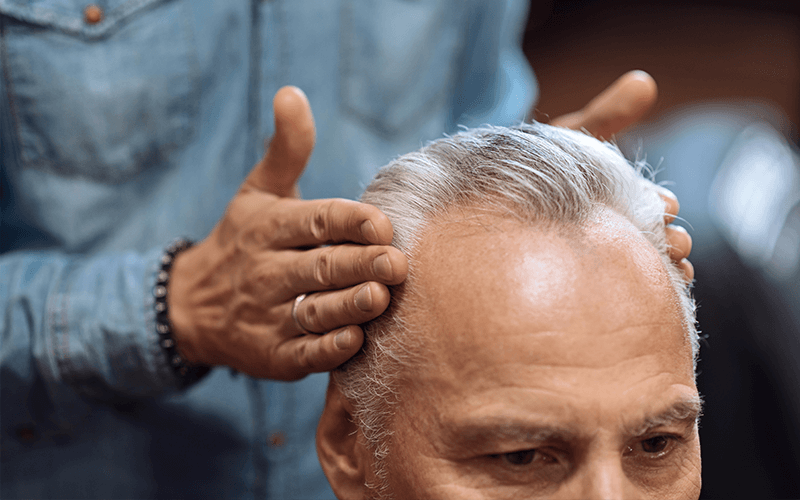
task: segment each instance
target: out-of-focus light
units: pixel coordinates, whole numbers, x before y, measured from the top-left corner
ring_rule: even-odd
[[[800,257],[800,161],[792,148],[774,128],[762,121],[749,126],[738,135],[723,162],[713,183],[709,199],[709,210],[726,238],[748,264],[762,269],[774,279],[785,280],[797,273]]]

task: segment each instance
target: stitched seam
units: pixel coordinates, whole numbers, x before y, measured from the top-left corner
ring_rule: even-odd
[[[289,35],[289,24],[286,20],[288,16],[286,2],[282,1],[275,1],[274,10],[276,18],[272,25],[273,29],[277,28],[279,32],[278,40],[280,45],[278,48],[279,59],[276,73],[279,79],[279,85],[282,85],[289,80],[290,66],[292,59],[292,52],[291,39]]]
[[[47,304],[47,326],[44,333],[44,340],[47,350],[56,362],[57,373],[54,374],[57,380],[61,378],[60,373],[61,368],[60,361],[58,341],[60,337],[59,326],[56,318],[58,307],[52,303],[58,301],[58,289],[60,285],[60,279],[59,283],[56,287],[56,295],[48,299]]]
[[[66,278],[72,273],[71,262],[66,268],[58,288],[61,288],[63,282],[66,281],[66,286],[64,292],[60,293],[62,305],[60,309],[60,328],[62,329],[61,340],[59,347],[58,365],[63,374],[61,379],[67,383],[71,383],[74,377],[72,373],[72,366],[69,348],[70,332],[69,315],[71,284]]]
[[[145,266],[143,280],[145,284],[142,306],[142,311],[147,339],[147,351],[152,358],[153,362],[152,368],[152,375],[157,381],[161,380],[161,375],[166,375],[161,369],[162,365],[158,361],[158,355],[161,354],[163,359],[163,354],[158,343],[158,338],[156,331],[154,305],[154,300],[150,291],[154,282],[155,266],[151,263]]]
[[[261,18],[258,0],[252,0],[251,5],[251,29],[249,45],[250,51],[250,73],[248,79],[248,90],[249,108],[247,117],[250,134],[248,138],[245,171],[249,170],[260,157],[258,148],[260,133],[260,96],[261,66],[260,62],[261,54],[261,42],[260,31]]]
[[[455,93],[459,83],[464,77],[464,71],[468,64],[468,60],[469,54],[467,53],[468,41],[470,38],[470,21],[478,12],[480,6],[477,2],[473,2],[470,10],[470,14],[463,16],[461,24],[462,36],[459,36],[456,45],[456,49],[454,52],[458,54],[451,62],[452,67],[451,72],[451,78],[447,89],[451,100],[456,97]],[[454,122],[460,117],[452,116]],[[448,113],[452,113],[452,104]]]
[[[283,426],[286,430],[287,438],[287,442],[285,446],[287,449],[287,460],[297,461],[302,455],[302,448],[301,444],[307,436],[303,436],[303,429],[298,429],[298,425],[299,419],[292,417],[297,414],[297,385],[293,384],[285,384],[286,399],[284,411],[285,421]],[[299,472],[298,468],[294,468],[288,473],[291,477],[289,484],[290,487],[294,486],[292,493],[296,495],[299,493],[297,485],[302,484],[301,478],[297,476]]]
[[[268,451],[265,449],[268,429],[269,398],[263,396],[262,391],[265,387],[265,383],[252,379],[247,379],[246,383],[252,406],[251,411],[254,438],[252,446],[253,476],[252,490],[254,498],[267,497],[270,489],[269,476],[270,471]]]
[[[13,83],[10,76],[9,59],[7,49],[6,30],[5,21],[7,16],[0,15],[0,50],[2,54],[2,69],[6,87],[6,91],[9,109],[12,118],[14,133],[17,142],[19,158],[24,163],[26,163],[24,149],[22,144],[21,127],[17,104],[14,98]]]
[[[8,8],[8,14],[24,22],[39,26],[46,26],[66,34],[82,36],[88,38],[98,38],[104,36],[121,22],[137,11],[152,4],[162,3],[166,0],[131,0],[109,11],[102,22],[96,25],[87,26],[80,15],[77,15],[73,12],[65,12],[56,8],[28,7]],[[65,19],[60,21],[55,18]]]
[[[351,3],[345,0],[342,5],[340,10],[339,39],[339,102],[340,112],[345,115],[350,108],[346,104],[346,89],[349,88],[348,76],[351,64],[352,40],[352,30],[345,28],[350,28],[353,24]]]
[[[69,358],[68,349],[68,337],[65,326],[68,316],[66,309],[68,305],[65,295],[67,290],[62,290],[65,281],[70,273],[71,262],[67,262],[56,280],[53,295],[47,299],[47,327],[44,333],[44,341],[48,352],[55,361],[55,371],[54,375],[56,384],[67,383],[68,362],[64,360]]]
[[[186,114],[187,122],[182,135],[175,141],[179,140],[180,144],[174,144],[171,149],[167,144],[164,151],[166,156],[175,151],[194,135],[196,128],[195,124],[200,113],[201,85],[201,71],[199,57],[197,53],[196,33],[192,24],[189,20],[191,16],[186,11],[188,8],[187,1],[180,4],[184,15],[181,16],[185,31],[184,35],[187,43],[187,62],[188,68],[186,77],[187,79],[187,97],[188,98]]]
[[[412,112],[396,123],[388,124],[380,116],[376,116],[370,109],[362,110],[352,104],[347,90],[352,85],[350,75],[360,75],[366,70],[362,67],[358,67],[353,63],[355,48],[354,38],[358,36],[353,28],[355,15],[351,4],[345,1],[345,5],[342,9],[342,23],[340,27],[340,32],[350,34],[346,39],[347,44],[343,43],[340,47],[340,58],[342,62],[340,73],[340,102],[344,113],[353,116],[367,124],[372,130],[385,136],[389,136],[405,130],[422,119],[431,115],[431,111],[443,107],[448,91],[452,91],[456,77],[456,62],[452,57],[447,61],[443,76],[447,81],[447,85],[443,85],[440,89],[429,96],[423,96],[422,104],[418,104]],[[436,13],[438,18],[447,19],[450,9],[442,2],[441,12]],[[454,52],[464,45],[463,37],[459,37],[453,44]]]
[[[120,172],[107,170],[88,172],[71,167],[65,168],[56,166],[52,159],[42,154],[36,155],[34,146],[27,147],[23,141],[21,118],[15,96],[7,48],[5,21],[6,16],[0,16],[0,39],[2,54],[3,73],[7,86],[7,92],[18,149],[20,164],[28,168],[50,172],[55,172],[59,175],[75,176],[101,182],[117,184],[127,182],[146,169],[148,165],[143,165],[131,171]],[[163,141],[153,152],[153,162],[165,161],[191,138],[196,130],[195,122],[198,115],[201,89],[200,65],[194,42],[194,30],[186,15],[182,15],[182,24],[186,32],[182,35],[187,42],[187,49],[185,57],[187,69],[185,74],[174,73],[186,83],[186,101],[184,113],[178,111],[164,121],[169,124],[172,118],[177,117],[181,114],[185,115],[185,124],[170,126],[168,133],[173,139],[168,141]],[[141,5],[153,4],[157,0],[138,0],[129,2],[117,8],[117,11],[127,6],[127,13],[138,10]],[[187,4],[183,2],[177,7],[185,9]],[[28,116],[35,116],[32,110]],[[35,158],[30,158],[32,150]]]

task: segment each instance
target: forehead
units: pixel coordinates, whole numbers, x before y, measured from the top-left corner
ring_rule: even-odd
[[[533,227],[508,218],[468,209],[441,220],[425,232],[415,254],[414,306],[407,315],[408,325],[422,337],[427,361],[424,368],[411,376],[439,379],[439,390],[448,386],[457,393],[479,386],[490,391],[494,385],[517,385],[520,389],[550,391],[560,385],[588,385],[614,379],[647,381],[659,377],[694,385],[690,346],[683,330],[679,303],[658,253],[625,218],[606,210],[584,226],[568,232],[542,226]]]

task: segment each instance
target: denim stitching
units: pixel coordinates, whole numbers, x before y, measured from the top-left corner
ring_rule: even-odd
[[[12,80],[10,76],[9,61],[7,50],[6,33],[5,21],[7,16],[0,15],[0,51],[2,51],[2,65],[3,77],[5,81],[7,98],[9,106],[9,110],[12,117],[14,133],[16,136],[16,142],[18,149],[19,159],[24,162],[24,149],[22,146],[21,127],[17,104],[14,96]]]
[[[340,48],[340,56],[342,61],[340,73],[340,96],[343,113],[354,117],[367,124],[372,130],[383,135],[391,135],[409,128],[409,126],[418,122],[440,106],[448,91],[452,90],[453,82],[456,76],[456,59],[450,58],[447,62],[447,67],[444,71],[444,76],[448,81],[447,85],[441,85],[438,91],[417,101],[416,109],[395,124],[389,124],[369,109],[365,111],[352,106],[347,90],[351,87],[350,75],[361,75],[366,69],[360,66],[355,65],[353,61],[357,59],[354,55],[355,50],[356,30],[352,28],[355,21],[355,9],[352,4],[355,0],[345,0],[342,9],[342,21],[340,33],[350,35],[342,38],[342,44]],[[444,6],[446,0],[442,0],[441,13],[437,13],[438,17],[447,20],[448,14],[454,10]],[[462,17],[469,17],[462,14],[465,7],[461,7]],[[453,44],[463,43],[463,41],[457,40]]]
[[[60,293],[62,306],[60,310],[61,319],[60,323],[61,333],[61,340],[59,347],[58,365],[62,373],[62,381],[72,386],[75,377],[74,377],[70,352],[69,348],[70,334],[69,315],[71,286],[71,282],[66,279],[72,272],[72,263],[70,262],[65,268],[59,283],[59,289],[66,281],[66,286],[64,292]]]
[[[271,24],[278,30],[279,34],[278,41],[279,45],[278,50],[279,57],[276,74],[281,85],[285,82],[289,84],[290,62],[298,59],[292,59],[292,51],[291,38],[289,35],[289,24],[286,20],[288,16],[288,9],[285,1],[276,0],[273,2],[276,15],[276,19]]]
[[[200,112],[200,101],[202,92],[201,85],[201,71],[199,57],[197,50],[196,35],[193,24],[189,22],[190,16],[186,10],[188,9],[187,2],[183,1],[180,5],[185,14],[181,18],[185,29],[184,37],[187,44],[187,52],[186,56],[188,60],[187,84],[188,84],[186,108],[186,123],[183,132],[179,136],[177,141],[178,145],[173,145],[164,144],[162,151],[165,155],[169,156],[178,150],[178,146],[183,144],[191,138],[197,130],[195,125]]]
[[[250,63],[248,79],[248,94],[249,106],[247,119],[250,133],[247,144],[247,153],[245,157],[246,169],[252,168],[253,162],[248,160],[258,161],[259,156],[260,134],[261,110],[260,89],[261,77],[261,32],[260,28],[261,20],[259,8],[259,0],[252,0],[250,5],[251,23],[251,30],[249,43],[250,53]]]
[[[9,5],[3,10],[5,14],[30,24],[41,26],[46,26],[66,34],[77,35],[87,38],[101,38],[132,14],[152,4],[165,3],[165,0],[131,0],[120,5],[108,12],[102,21],[96,25],[86,25],[82,15],[74,12],[66,12],[54,7],[45,8],[36,6],[17,6]],[[0,7],[7,3],[0,0]]]
[[[254,499],[267,497],[270,489],[269,479],[270,471],[268,451],[266,443],[268,426],[269,398],[263,396],[262,391],[267,385],[257,380],[248,378],[246,382],[247,390],[251,397],[251,421],[253,425],[254,438],[252,445],[253,481],[251,485]]]
[[[346,105],[346,89],[348,86],[347,77],[349,68],[351,64],[352,51],[351,47],[353,43],[352,36],[352,30],[348,29],[353,24],[352,15],[352,5],[348,0],[344,0],[341,7],[340,22],[339,30],[340,34],[339,57],[340,55],[339,74],[339,107],[344,116],[350,107]]]
[[[160,142],[151,155],[157,160],[165,160],[190,139],[196,130],[196,119],[199,112],[199,104],[201,89],[199,61],[195,45],[192,44],[194,37],[194,30],[185,12],[180,17],[185,31],[184,38],[187,42],[186,60],[188,69],[185,75],[186,87],[186,102],[182,103],[185,120],[182,126],[170,127],[175,140]],[[113,172],[91,171],[58,168],[51,159],[41,155],[36,159],[30,158],[30,149],[35,151],[35,147],[26,147],[23,140],[21,120],[15,98],[5,33],[5,16],[0,15],[2,26],[3,73],[7,83],[7,92],[13,118],[21,165],[30,168],[102,182],[126,182],[140,173],[142,169],[129,172]],[[129,19],[133,13],[141,12],[142,7],[155,4],[162,0],[132,0],[116,8],[114,12],[119,11],[117,18]],[[187,9],[185,1],[178,4],[178,9]],[[164,120],[166,122],[182,113],[178,112]],[[37,117],[30,109],[27,116]]]

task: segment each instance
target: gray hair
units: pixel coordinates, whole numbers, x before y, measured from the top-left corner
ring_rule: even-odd
[[[602,207],[609,207],[627,218],[659,252],[683,309],[684,328],[691,343],[693,356],[697,358],[698,340],[695,322],[695,307],[682,273],[669,259],[665,232],[664,213],[665,205],[659,194],[660,188],[642,175],[646,172],[643,165],[630,165],[614,145],[598,141],[584,134],[537,123],[508,127],[486,127],[467,130],[432,142],[418,151],[402,156],[381,169],[360,199],[379,208],[390,218],[394,228],[393,245],[409,256],[410,278],[392,290],[392,304],[382,316],[365,325],[365,343],[360,353],[334,372],[333,376],[344,397],[354,405],[354,418],[380,464],[389,450],[389,425],[398,396],[395,387],[400,368],[414,360],[414,335],[410,335],[402,317],[412,305],[406,297],[414,286],[414,250],[419,237],[425,228],[454,207],[481,207],[517,218],[524,223],[570,226],[583,224]]]

